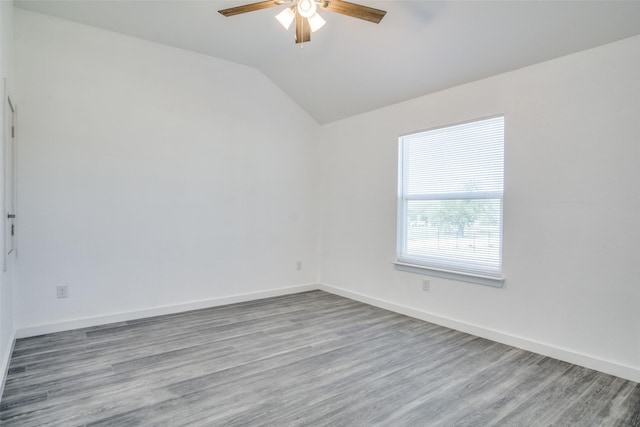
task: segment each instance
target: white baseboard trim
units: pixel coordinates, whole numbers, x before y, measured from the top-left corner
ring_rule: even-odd
[[[15,344],[16,338],[16,331],[14,330],[11,337],[10,342],[11,342],[7,351],[2,359],[0,369],[0,376],[1,374],[0,383],[0,399],[3,395],[3,394],[10,364],[10,362],[13,352]]]
[[[14,332],[11,351],[7,352],[0,368],[3,376],[0,388],[0,394],[4,386],[15,339],[39,335],[107,324],[212,307],[309,291],[317,289],[415,318],[529,351],[640,383],[640,369],[605,360],[548,344],[463,322],[344,289],[322,283],[316,284],[312,283],[258,292],[248,293],[173,305],[107,315],[83,318],[49,324],[38,325],[20,328]]]
[[[106,315],[82,318],[59,322],[18,328],[15,334],[14,343],[16,338],[22,338],[70,330],[138,319],[182,312],[230,304],[309,291],[318,290],[318,285],[314,283],[281,288],[265,291],[247,293],[172,305]]]
[[[321,290],[411,317],[426,321],[501,343],[574,364],[636,382],[640,383],[640,369],[610,361],[605,360],[566,349],[536,341],[444,317],[420,310],[397,304],[322,283],[317,286]]]

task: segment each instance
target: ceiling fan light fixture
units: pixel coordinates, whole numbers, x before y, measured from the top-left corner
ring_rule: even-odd
[[[297,5],[297,11],[301,16],[305,18],[309,18],[313,16],[316,12],[317,7],[314,0],[298,0]]]
[[[291,8],[287,8],[282,11],[275,17],[279,22],[285,29],[289,29],[295,17],[295,13],[292,6]]]
[[[324,26],[326,22],[318,13],[315,13],[315,14],[308,18],[307,19],[310,26],[311,32],[314,32],[318,30]]]
[[[386,11],[357,4],[344,0],[264,0],[253,3],[224,9],[217,11],[224,16],[228,17],[249,12],[285,5],[289,6],[274,16],[287,31],[295,20],[295,43],[299,44],[311,41],[311,34],[324,26],[327,22],[316,12],[319,6],[325,11],[338,13],[374,23],[379,23],[385,15]]]

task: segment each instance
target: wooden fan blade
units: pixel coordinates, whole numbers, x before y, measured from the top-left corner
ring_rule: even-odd
[[[385,15],[386,11],[377,9],[340,0],[330,0],[322,3],[321,7],[326,10],[365,20],[375,23],[379,23]]]
[[[295,38],[297,43],[309,42],[311,39],[311,33],[310,26],[307,19],[303,17],[298,13],[296,13],[295,22],[296,27],[296,31]]]
[[[226,17],[232,16],[248,12],[264,9],[280,5],[283,3],[277,0],[268,0],[264,1],[226,9],[220,10],[218,12]]]

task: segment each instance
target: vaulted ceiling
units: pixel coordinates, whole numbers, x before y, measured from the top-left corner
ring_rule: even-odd
[[[388,11],[380,25],[328,12],[320,12],[327,24],[302,46],[294,44],[293,30],[285,31],[274,18],[283,6],[225,18],[217,10],[253,2],[244,0],[223,1],[207,0],[63,0],[16,0],[18,7],[255,67],[268,77],[320,123],[330,122],[461,84],[640,34],[640,1],[580,1],[509,0],[491,1],[437,1],[401,0],[391,1],[353,0],[358,3]]]

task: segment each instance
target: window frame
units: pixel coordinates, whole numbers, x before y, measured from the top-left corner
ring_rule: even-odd
[[[395,265],[396,269],[409,272],[498,287],[504,287],[504,282],[502,256],[503,249],[504,209],[504,165],[502,172],[502,191],[466,192],[429,193],[409,195],[403,194],[407,184],[408,156],[405,156],[404,149],[406,138],[424,133],[497,118],[503,118],[503,141],[506,134],[505,114],[499,114],[491,116],[435,127],[402,135],[398,139],[398,161],[397,236],[396,258]],[[443,258],[424,256],[411,256],[406,252],[409,231],[408,206],[410,201],[419,200],[488,200],[499,200],[499,213],[500,217],[499,232],[499,250],[498,257],[499,265],[498,269],[492,268],[477,262],[465,262],[457,263],[450,259],[443,263]],[[473,270],[469,271],[468,265],[476,266]],[[504,142],[503,142],[502,153],[504,163]],[[459,269],[453,268],[457,264],[463,267]]]

